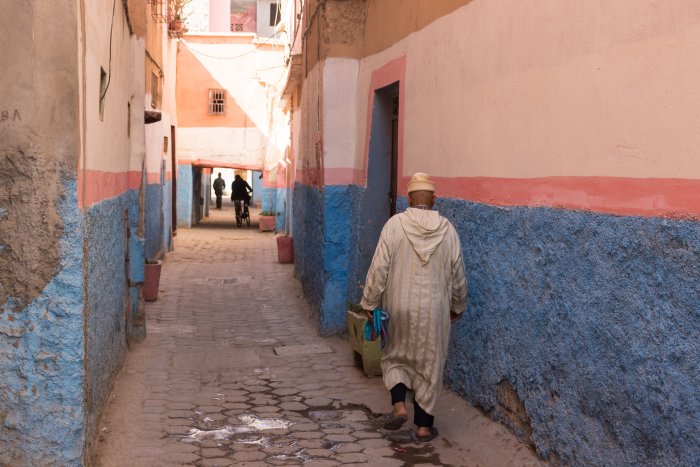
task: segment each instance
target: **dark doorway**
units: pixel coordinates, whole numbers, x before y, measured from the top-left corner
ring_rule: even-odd
[[[398,170],[399,83],[397,82],[375,91],[373,103],[369,143],[367,181],[367,187],[360,210],[359,218],[360,224],[359,269],[360,277],[364,280],[375,250],[382,229],[387,220],[396,212],[396,205]]]
[[[202,169],[197,167],[192,168],[193,173],[192,184],[192,198],[193,208],[191,225],[193,226],[197,225],[202,217],[203,205],[204,201],[202,197]]]

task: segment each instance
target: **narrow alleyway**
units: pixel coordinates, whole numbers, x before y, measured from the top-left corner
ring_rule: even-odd
[[[232,224],[232,211],[229,205],[222,211],[212,211],[211,217],[198,228],[178,230],[176,251],[166,258],[158,301],[147,304],[148,337],[144,343],[133,346],[117,379],[97,442],[98,466],[149,466],[183,465],[209,466],[298,465],[314,466],[363,464],[387,467],[408,465],[499,466],[540,465],[535,455],[504,429],[454,395],[444,393],[436,418],[442,436],[430,444],[392,443],[377,429],[381,422],[378,414],[388,410],[389,400],[380,378],[368,379],[354,366],[348,343],[341,338],[318,338],[300,288],[293,276],[293,265],[278,264],[273,234],[258,232],[257,225],[239,229]]]

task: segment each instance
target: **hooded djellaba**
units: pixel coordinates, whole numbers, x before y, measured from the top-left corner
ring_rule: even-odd
[[[416,402],[429,414],[433,414],[441,389],[449,339],[451,318],[460,315],[467,306],[467,284],[459,237],[453,225],[430,206],[416,205],[412,202],[414,206],[392,217],[383,228],[366,280],[361,306],[369,311],[379,307],[389,313],[388,337],[381,363],[385,385],[389,390],[401,382],[414,392]],[[433,200],[434,185],[426,174],[418,173],[412,177],[408,191],[428,191]]]

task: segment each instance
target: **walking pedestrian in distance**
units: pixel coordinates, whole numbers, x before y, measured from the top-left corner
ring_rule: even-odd
[[[383,428],[397,431],[408,419],[405,401],[407,390],[414,392],[414,422],[417,428],[413,435],[417,441],[425,442],[434,439],[438,434],[433,415],[442,387],[444,365],[446,360],[451,323],[460,318],[467,304],[467,284],[459,237],[451,223],[432,209],[435,199],[435,185],[426,173],[415,173],[408,184],[409,208],[404,212],[390,218],[383,228],[366,280],[361,305],[367,311],[380,307],[389,314],[388,337],[381,363],[385,386],[390,391],[393,409],[391,417]]]
[[[222,209],[222,201],[223,191],[225,187],[225,182],[220,172],[217,177],[213,183],[213,187],[216,197],[216,209]]]

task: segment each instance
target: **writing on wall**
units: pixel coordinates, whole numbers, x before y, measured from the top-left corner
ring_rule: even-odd
[[[11,121],[22,121],[20,113],[18,109],[11,110],[0,110],[0,123]]]

